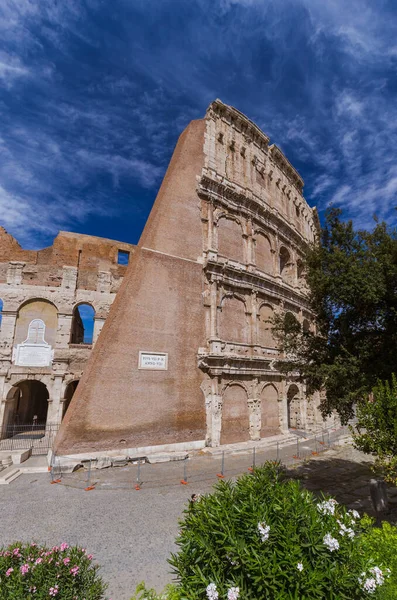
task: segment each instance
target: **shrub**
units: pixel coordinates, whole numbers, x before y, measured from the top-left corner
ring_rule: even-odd
[[[105,598],[104,594],[106,586],[97,573],[99,567],[92,564],[92,556],[87,554],[85,550],[77,547],[69,547],[66,543],[51,548],[30,544],[15,543],[0,550],[0,600],[33,600],[48,599],[52,597],[62,600],[100,600]]]
[[[250,475],[244,475],[235,482],[219,482],[212,493],[191,504],[185,513],[177,543],[180,551],[169,560],[177,577],[181,598],[219,600],[277,599],[316,600],[320,598],[332,600],[358,600],[369,596],[377,599],[384,576],[378,568],[383,566],[371,560],[360,548],[360,525],[357,521],[359,516],[355,511],[348,511],[332,499],[317,499],[296,481],[288,480],[280,469],[267,463]]]
[[[366,555],[374,560],[378,564],[381,562],[391,570],[390,577],[386,579],[385,583],[379,591],[379,598],[383,600],[395,600],[397,597],[397,528],[386,522],[382,523],[381,527],[373,527],[373,519],[369,517],[365,517],[361,524],[366,528],[361,540],[361,546]]]
[[[154,589],[147,589],[144,583],[141,583],[137,586],[135,594],[130,600],[180,600],[181,596],[178,590],[175,586],[171,585],[167,585],[164,591],[158,594]]]

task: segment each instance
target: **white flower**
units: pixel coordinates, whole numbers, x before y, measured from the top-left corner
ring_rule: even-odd
[[[375,592],[377,586],[376,581],[374,578],[368,578],[364,581],[359,580],[362,585],[363,590],[371,594]]]
[[[329,534],[326,534],[323,539],[323,542],[329,549],[332,552],[339,549],[339,542]]]
[[[376,566],[372,568],[371,567],[370,572],[374,577],[376,581],[377,585],[382,585],[384,582],[384,578],[382,570],[378,567]]]
[[[208,600],[218,600],[219,595],[218,592],[214,583],[211,583],[207,586],[206,591],[206,592]]]
[[[342,536],[346,535],[345,534],[351,539],[355,536],[355,533],[353,529],[351,528],[349,528],[345,525],[339,520],[337,520],[337,524],[338,523],[340,527],[339,534]]]
[[[353,509],[354,510],[349,510],[348,513],[353,519],[360,519],[360,515],[358,511]]]
[[[270,526],[266,525],[266,523],[264,522],[259,522],[257,527],[261,537],[261,541],[263,542],[269,539]]]
[[[303,567],[304,568],[302,563],[300,561],[297,565],[297,569],[301,572],[303,571]]]
[[[320,513],[324,515],[329,514],[334,515],[336,505],[338,504],[336,500],[331,498],[331,499],[323,501],[323,502],[317,504],[317,508]]]
[[[227,596],[227,600],[238,600],[239,596],[239,587],[231,587],[228,591]]]

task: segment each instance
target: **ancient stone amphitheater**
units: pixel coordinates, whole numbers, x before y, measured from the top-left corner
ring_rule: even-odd
[[[275,311],[290,311],[306,327],[312,327],[307,301],[301,260],[306,245],[314,241],[318,228],[317,211],[309,207],[302,195],[303,181],[278,147],[252,122],[236,109],[217,100],[209,106],[204,119],[191,122],[180,137],[147,223],[131,260],[126,274],[63,422],[57,441],[57,453],[62,454],[123,448],[147,449],[152,446],[184,449],[254,440],[286,432],[291,428],[313,429],[321,420],[317,407],[319,398],[306,398],[304,386],[293,377],[287,378],[280,373],[281,355],[273,338],[270,320]]]

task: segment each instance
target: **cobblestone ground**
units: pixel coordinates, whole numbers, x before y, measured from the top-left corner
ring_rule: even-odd
[[[189,465],[187,486],[178,483],[183,476],[183,466],[180,462],[143,466],[140,473],[143,483],[141,491],[134,490],[138,467],[134,465],[92,472],[91,483],[96,483],[96,489],[86,492],[87,472],[80,472],[64,478],[61,484],[51,485],[49,475],[24,475],[10,485],[0,487],[0,544],[7,544],[15,540],[44,542],[53,545],[64,541],[85,546],[102,566],[102,575],[109,583],[109,595],[115,600],[129,600],[137,583],[143,580],[158,590],[172,579],[167,562],[170,553],[176,550],[174,542],[178,529],[178,520],[191,494],[209,491],[220,469],[220,458],[204,457]],[[331,449],[301,464],[296,464],[289,467],[292,476],[300,478],[308,489],[332,494],[338,501],[351,507],[370,512],[369,479],[373,477],[369,458],[347,445]],[[253,458],[246,454],[228,458],[225,462],[225,475],[230,476],[245,471]],[[397,490],[391,490],[392,508],[397,506]],[[257,465],[261,462],[258,455]]]

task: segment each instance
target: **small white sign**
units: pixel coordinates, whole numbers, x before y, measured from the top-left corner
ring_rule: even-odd
[[[139,362],[138,369],[164,370],[168,369],[168,353],[151,352],[139,351]]]

